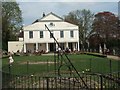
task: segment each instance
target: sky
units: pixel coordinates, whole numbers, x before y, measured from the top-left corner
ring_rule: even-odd
[[[34,2],[32,1],[37,2],[118,2],[120,0],[15,0],[18,1],[22,2],[20,1],[25,2]]]
[[[108,11],[109,11],[117,15],[118,13],[118,0],[112,0],[109,2],[106,0],[102,1],[104,0],[81,0],[81,2],[78,1],[80,0],[69,0],[69,3],[68,0],[57,0],[55,1],[60,1],[58,2],[54,2],[55,0],[53,1],[54,0],[49,0],[49,3],[48,0],[45,2],[42,1],[44,0],[28,0],[30,1],[26,0],[22,1],[23,0],[17,0],[18,3],[21,10],[22,10],[23,24],[24,26],[25,24],[25,26],[30,24],[36,20],[36,19],[40,19],[42,17],[43,11],[46,15],[47,14],[51,12],[55,13],[56,14],[61,17],[62,17],[72,11],[77,10],[87,9],[91,10],[91,12],[95,14],[99,12]],[[90,2],[85,2],[85,1],[89,1]],[[112,2],[113,1],[115,2]]]

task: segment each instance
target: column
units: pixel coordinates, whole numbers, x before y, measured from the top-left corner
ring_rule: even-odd
[[[79,42],[77,43],[78,45],[78,52],[79,50]]]
[[[24,43],[24,53],[26,53],[26,43]]]
[[[56,42],[56,52],[58,49],[58,44]]]
[[[36,43],[36,53],[38,50],[38,43]]]
[[[90,49],[89,47],[90,45],[89,44],[89,40],[88,42],[88,52],[90,52],[89,48]]]
[[[76,47],[76,43],[74,41],[73,45],[73,49],[75,52],[76,48],[75,45]]]
[[[68,42],[66,42],[66,46],[68,49]]]
[[[102,48],[100,43],[99,46],[99,53],[102,53]]]
[[[77,43],[76,41],[75,45],[76,51],[77,49]]]
[[[48,43],[46,43],[46,52],[50,51],[49,50],[48,47]]]

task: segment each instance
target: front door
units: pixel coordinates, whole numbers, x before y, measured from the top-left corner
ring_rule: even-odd
[[[72,43],[68,43],[69,49],[71,49],[72,52],[73,50],[73,44]]]
[[[50,52],[54,52],[56,48],[56,44],[54,43],[50,43]]]
[[[64,50],[65,48],[64,47],[64,43],[60,43],[61,49]]]

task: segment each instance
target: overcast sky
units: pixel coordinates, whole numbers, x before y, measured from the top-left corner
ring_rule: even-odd
[[[19,4],[20,8],[22,11],[23,21],[25,22],[22,22],[26,25],[29,25],[30,24],[37,19],[42,17],[42,14],[44,11],[46,15],[47,14],[51,12],[52,12],[62,17],[64,16],[62,15],[67,15],[70,11],[77,10],[88,9],[92,11],[94,13],[96,13],[104,11],[109,11],[115,14],[118,14],[118,3],[117,1],[119,0],[111,0],[111,2],[109,2],[106,0],[103,1],[107,1],[105,2],[102,1],[104,0],[85,0],[87,1],[91,1],[89,2],[71,2],[74,0],[70,0],[68,1],[70,2],[66,2],[69,0],[60,0],[62,1],[58,0],[59,1],[61,2],[55,2],[53,0],[49,0],[49,1],[53,1],[53,2],[40,2],[42,0],[37,1],[39,0],[33,0],[29,0],[29,2],[26,0],[23,1],[25,2],[20,2],[23,0],[17,0],[17,1]],[[79,0],[75,0],[78,1],[79,1]],[[82,1],[84,0],[81,0]],[[112,2],[113,1],[115,2]]]

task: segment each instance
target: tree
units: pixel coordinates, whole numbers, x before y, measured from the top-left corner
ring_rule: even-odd
[[[86,44],[87,42],[88,44],[88,40],[91,30],[92,32],[92,25],[94,14],[89,10],[84,9],[82,10],[78,10],[70,12],[69,14],[65,16],[65,21],[67,21],[71,23],[75,24],[79,26],[79,38],[82,48],[85,48]]]
[[[114,14],[110,12],[100,12],[96,14],[95,17],[93,25],[93,29],[92,34],[96,34],[98,37],[102,38],[102,42],[99,42],[98,45],[102,43],[102,44],[106,44],[107,45],[107,49],[108,48],[112,47],[112,44],[109,42],[114,42],[114,40],[118,39],[119,34],[118,31],[119,33],[118,24],[118,17]]]
[[[8,46],[7,48],[8,44],[8,41],[12,40],[16,40],[16,32],[21,29],[22,23],[21,11],[18,4],[15,2],[2,2],[2,42],[3,40],[2,45],[2,49],[7,50]]]

